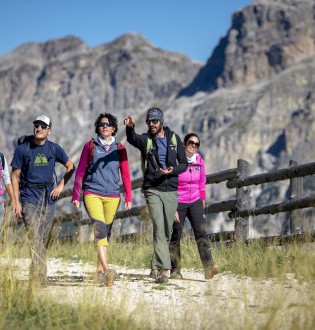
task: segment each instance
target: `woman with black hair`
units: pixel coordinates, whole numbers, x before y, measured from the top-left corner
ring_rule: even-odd
[[[187,170],[178,176],[178,206],[173,226],[173,230],[170,244],[171,266],[171,278],[176,279],[180,279],[183,277],[180,271],[181,266],[180,242],[186,217],[188,218],[193,229],[199,253],[205,273],[205,279],[210,279],[219,272],[218,266],[214,264],[212,256],[210,244],[206,231],[206,220],[204,210],[205,206],[206,192],[205,185],[206,181],[204,161],[198,152],[200,144],[200,140],[197,134],[191,133],[185,136],[184,141],[184,145],[188,166]]]
[[[72,202],[78,209],[80,205],[80,192],[82,187],[85,208],[93,222],[94,228],[95,245],[97,250],[98,262],[97,269],[99,283],[108,286],[112,285],[117,276],[116,272],[109,268],[107,253],[111,231],[113,221],[120,202],[120,189],[119,184],[121,175],[124,188],[125,202],[125,210],[130,210],[132,206],[132,199],[130,175],[127,152],[124,146],[115,139],[118,129],[118,123],[117,118],[109,113],[101,113],[95,121],[95,132],[98,136],[91,140],[84,145],[76,174],[73,191]]]

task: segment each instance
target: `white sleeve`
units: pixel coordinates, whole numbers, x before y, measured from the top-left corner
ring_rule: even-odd
[[[4,185],[10,184],[11,182],[9,170],[9,166],[5,157],[4,158],[5,165],[3,170],[2,171],[2,177]]]

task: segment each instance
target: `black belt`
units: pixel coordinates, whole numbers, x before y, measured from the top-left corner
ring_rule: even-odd
[[[20,182],[20,188],[32,188],[45,189],[43,188],[47,189],[51,187],[53,187],[53,183],[34,183],[24,182]]]

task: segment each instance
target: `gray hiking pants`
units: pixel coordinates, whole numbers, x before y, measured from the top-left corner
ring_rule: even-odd
[[[54,209],[55,209],[54,205],[37,205],[30,203],[26,203],[22,205],[22,210],[23,220],[28,234],[29,242],[29,246],[31,254],[31,262],[29,276],[30,274],[30,281],[35,279],[41,282],[45,282],[47,279],[47,272],[46,251],[50,234],[53,226]]]
[[[163,192],[152,189],[145,190],[146,201],[151,219],[153,223],[153,247],[154,249],[152,259],[152,269],[164,269],[166,270],[171,269],[171,262],[169,250],[169,246],[172,234],[172,230],[173,226],[175,213],[178,205],[178,195],[177,191]]]

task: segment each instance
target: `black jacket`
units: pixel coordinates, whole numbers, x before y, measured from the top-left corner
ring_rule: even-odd
[[[147,141],[150,133],[148,132],[140,135],[135,132],[134,128],[126,127],[127,141],[132,145],[141,151],[142,159],[147,159],[147,166],[144,173],[144,179],[142,188],[145,190],[151,188],[161,191],[176,191],[178,187],[178,174],[186,171],[188,165],[185,152],[182,141],[176,133],[177,147],[171,144],[171,139],[174,133],[166,126],[164,129],[167,140],[167,154],[166,158],[167,166],[173,166],[173,172],[169,175],[164,175],[159,172],[159,167],[162,167],[159,161],[158,154],[158,147],[155,141],[154,137],[152,137],[152,146],[151,153],[147,154]]]

